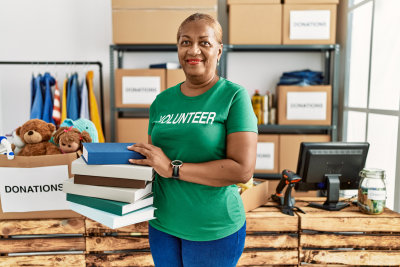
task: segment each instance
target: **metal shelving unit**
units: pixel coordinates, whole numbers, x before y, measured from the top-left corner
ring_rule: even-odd
[[[177,45],[163,44],[158,45],[150,44],[148,45],[110,45],[109,54],[110,52],[110,127],[111,129],[110,134],[110,138],[113,143],[115,140],[115,125],[116,117],[120,118],[127,117],[149,117],[149,110],[145,108],[117,108],[115,105],[115,98],[114,94],[115,90],[115,67],[119,68],[123,68],[124,54],[128,52],[177,52]],[[217,72],[221,75],[222,71],[222,66],[226,63],[221,63]]]
[[[332,84],[332,121],[331,126],[285,125],[258,125],[259,133],[266,134],[274,134],[278,133],[287,134],[330,134],[332,141],[337,141],[338,105],[339,97],[338,86],[340,51],[340,47],[337,43],[330,45],[224,45],[223,57],[221,60],[221,75],[226,78],[227,68],[227,57],[229,53],[236,52],[247,52],[251,53],[258,52],[258,53],[263,52],[267,53],[272,52],[309,52],[322,53],[324,56],[324,84]]]
[[[229,53],[238,52],[303,52],[308,52],[323,53],[324,57],[324,84],[332,84],[332,124],[328,126],[300,125],[259,125],[259,133],[266,134],[330,134],[332,141],[337,141],[338,105],[339,94],[338,90],[340,47],[337,43],[332,45],[224,45],[223,52],[220,62],[218,71],[221,77],[226,77],[227,71],[227,57]],[[110,107],[111,115],[110,119],[111,135],[111,141],[115,141],[115,117],[148,117],[148,109],[142,108],[115,108],[114,88],[115,54],[117,54],[117,68],[123,68],[123,58],[125,52],[177,52],[177,45],[110,45]],[[257,177],[272,179],[277,178],[278,174],[256,174]]]

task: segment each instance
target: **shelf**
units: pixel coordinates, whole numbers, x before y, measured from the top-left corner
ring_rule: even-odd
[[[337,49],[339,49],[339,45],[337,44],[333,44],[331,45],[225,45],[224,48],[226,51],[245,52],[251,52],[282,51],[302,52],[307,51],[313,52],[330,51]]]
[[[233,45],[225,44],[223,49],[227,51],[244,52],[277,51],[291,51],[295,52],[310,51],[318,52],[319,51],[334,50],[339,48],[339,44],[323,45]],[[150,45],[142,44],[137,45],[111,45],[110,48],[117,51],[130,51],[132,52],[137,51],[156,52],[154,51],[165,52],[177,52],[177,45],[173,44],[148,44]]]
[[[280,180],[281,178],[281,174],[277,173],[269,173],[271,174],[265,173],[254,173],[253,176],[255,178],[269,180]]]
[[[138,52],[177,52],[177,46],[173,44],[169,45],[170,44],[159,44],[161,45],[151,44],[147,45],[143,44],[138,44],[140,45],[112,45],[111,44],[110,49],[117,51],[129,51],[133,52],[137,51]]]
[[[224,52],[222,55],[218,69],[219,76],[226,77],[227,71],[227,57],[230,52],[317,52],[322,53],[324,60],[324,71],[325,77],[324,84],[332,84],[332,124],[328,126],[298,125],[258,125],[259,134],[330,134],[332,141],[337,141],[338,105],[338,76],[339,68],[340,44],[320,45],[233,45],[225,44],[223,48]],[[148,117],[148,109],[144,108],[116,108],[114,96],[114,67],[123,68],[123,64],[124,52],[177,52],[177,48],[176,44],[140,44],[136,45],[110,45],[110,109],[111,113],[110,120],[110,128],[115,129],[115,118],[133,118]],[[111,129],[111,141],[115,141],[115,132]],[[118,52],[116,57],[117,63],[115,67],[114,62],[114,52]],[[265,177],[277,177],[277,175],[272,174]]]
[[[333,128],[333,126],[329,126],[307,125],[278,125],[266,124],[268,125],[262,124],[264,125],[258,125],[258,130],[259,134],[326,134],[331,132]]]
[[[116,110],[118,113],[118,118],[149,118],[149,108],[116,108]]]

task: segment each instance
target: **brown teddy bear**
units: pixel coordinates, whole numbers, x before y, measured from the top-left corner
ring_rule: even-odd
[[[25,123],[21,126],[17,128],[16,133],[21,139],[25,144],[25,145],[22,149],[18,154],[18,156],[33,156],[44,155],[61,154],[61,153],[57,146],[49,142],[52,135],[55,130],[55,125],[51,123],[46,123],[45,121],[38,119],[31,119]]]
[[[79,150],[82,152],[83,148],[82,142],[88,142],[88,143],[92,142],[92,140],[88,132],[84,131],[81,132],[77,129],[71,126],[69,127],[60,127],[56,132],[54,135],[54,140],[53,138],[54,143],[58,144],[60,149],[62,153],[68,153],[75,152]]]

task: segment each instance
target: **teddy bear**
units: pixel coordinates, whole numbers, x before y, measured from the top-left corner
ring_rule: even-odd
[[[77,129],[72,126],[68,127],[60,127],[56,132],[53,139],[54,143],[58,144],[59,148],[62,153],[70,153],[75,152],[79,150],[82,152],[83,148],[83,144],[81,143],[88,142],[92,142],[92,138],[90,136],[88,132],[84,131],[81,132]]]
[[[46,155],[61,154],[61,153],[57,146],[49,142],[50,138],[52,137],[53,133],[56,129],[54,124],[45,122],[45,121],[38,119],[31,119],[23,124],[23,125],[17,128],[16,133],[23,141],[25,145],[18,154],[18,156],[33,156]]]
[[[24,141],[21,138],[16,132],[15,129],[12,133],[12,145],[11,143],[12,149],[16,155],[20,152],[25,145]]]

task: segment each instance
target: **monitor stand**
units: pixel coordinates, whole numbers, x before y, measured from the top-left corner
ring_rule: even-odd
[[[327,200],[322,204],[314,203],[310,203],[308,206],[321,209],[332,211],[338,211],[350,205],[349,204],[343,202],[339,202],[340,180],[339,181],[340,174],[326,174],[325,177],[326,177],[327,185]]]

